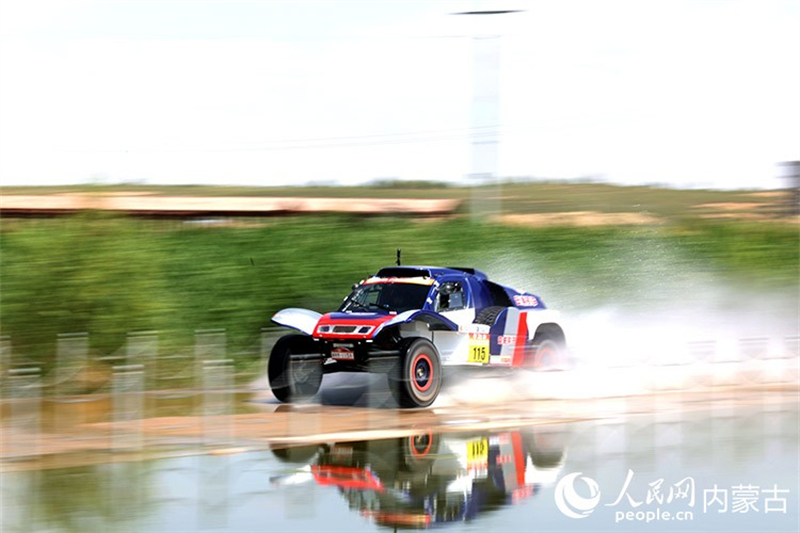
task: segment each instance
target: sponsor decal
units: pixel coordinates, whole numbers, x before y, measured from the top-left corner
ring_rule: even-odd
[[[485,364],[489,362],[490,351],[489,346],[489,341],[490,337],[488,333],[469,333],[469,349],[467,362],[472,363],[480,363]]]
[[[514,345],[516,342],[516,336],[514,335],[501,335],[503,336],[498,336],[497,340],[499,345],[503,346],[504,345]]]
[[[393,283],[402,284],[428,285],[429,286],[435,284],[433,279],[421,277],[414,277],[408,278],[404,277],[400,278],[394,277],[381,278],[373,277],[361,282],[366,285],[373,284],[389,284]]]
[[[515,295],[513,298],[516,306],[525,307],[537,307],[539,304],[537,298],[531,295]]]

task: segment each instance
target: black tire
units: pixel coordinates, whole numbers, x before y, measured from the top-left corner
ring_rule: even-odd
[[[477,324],[482,324],[491,326],[495,324],[497,318],[504,309],[506,309],[505,307],[497,306],[493,306],[482,309],[477,315],[473,322]]]
[[[394,373],[389,375],[389,385],[393,396],[400,407],[407,408],[427,407],[434,402],[440,391],[442,382],[442,370],[438,352],[433,344],[426,339],[418,338],[409,341],[401,352],[398,364]]]
[[[568,436],[567,432],[544,433],[540,432],[523,436],[526,451],[535,467],[543,469],[552,469],[562,465],[565,460]]]
[[[311,338],[305,335],[294,334],[281,337],[273,347],[268,364],[268,376],[271,389],[277,399],[285,403],[299,401],[313,397],[319,390],[323,374],[322,367],[322,357],[316,360],[300,361],[293,361],[291,356],[295,354],[313,354],[319,349]]]
[[[299,464],[305,465],[310,463],[323,447],[320,445],[308,445],[306,446],[293,446],[277,448],[270,448],[274,456],[282,463]]]

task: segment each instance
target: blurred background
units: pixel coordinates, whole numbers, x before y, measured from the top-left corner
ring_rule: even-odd
[[[650,481],[691,476],[697,483],[696,528],[796,530],[798,525],[797,398],[800,370],[800,48],[795,37],[800,8],[796,2],[380,2],[8,2],[0,4],[0,398],[3,531],[140,530],[367,530],[457,522],[467,529],[526,530],[533,515],[553,531],[576,527],[554,504],[555,484],[567,473],[581,471],[599,482],[609,508],[630,470],[638,473],[630,492],[643,501]],[[380,379],[329,379],[311,405],[279,406],[263,377],[272,344],[282,333],[269,318],[283,307],[335,310],[354,283],[392,262],[399,247],[405,264],[474,266],[499,282],[535,293],[563,315],[574,369],[517,379],[453,376],[433,409],[399,413]],[[702,490],[724,485],[734,503],[734,486],[756,485],[761,521],[705,512]],[[430,459],[416,464],[406,439],[436,441]],[[587,530],[626,529],[599,506]],[[521,471],[519,485],[497,481],[507,455]],[[330,480],[342,470],[361,481],[360,490]],[[391,443],[373,439],[377,428],[393,432]],[[377,464],[386,454],[397,454],[400,464]],[[393,490],[378,490],[365,468]],[[262,522],[262,507],[275,512]]]

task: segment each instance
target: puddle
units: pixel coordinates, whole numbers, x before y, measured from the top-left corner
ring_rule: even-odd
[[[764,393],[748,404],[712,403],[691,411],[652,412],[570,423],[553,423],[488,430],[466,430],[455,426],[438,432],[420,430],[402,437],[367,440],[336,439],[293,447],[231,448],[212,454],[182,455],[178,449],[171,457],[120,462],[112,452],[95,454],[96,462],[65,468],[7,471],[2,474],[2,531],[156,531],[380,531],[439,528],[455,531],[699,531],[798,531],[798,407],[794,394],[777,401]]]

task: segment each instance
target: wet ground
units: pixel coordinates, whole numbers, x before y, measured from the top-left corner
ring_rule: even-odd
[[[365,531],[441,527],[458,531],[798,531],[800,524],[796,360],[774,366],[723,368],[596,369],[531,376],[457,376],[430,410],[397,410],[383,382],[376,376],[328,376],[322,392],[309,404],[287,407],[264,392],[180,391],[63,398],[26,398],[3,402],[1,531]]]

